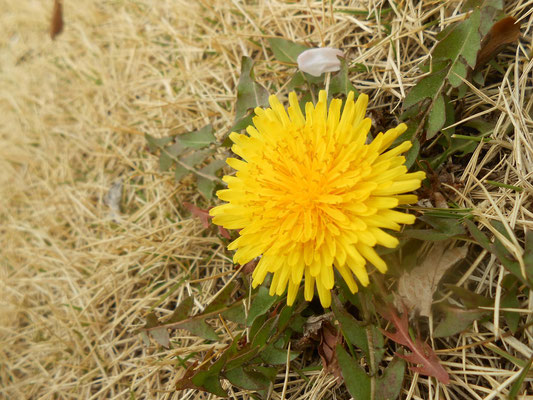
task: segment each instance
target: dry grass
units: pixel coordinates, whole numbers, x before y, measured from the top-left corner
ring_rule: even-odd
[[[182,372],[175,359],[214,347],[181,331],[175,334],[170,351],[144,346],[132,330],[153,306],[165,313],[186,293],[194,294],[197,308],[202,308],[229,277],[233,267],[217,237],[205,235],[199,222],[183,215],[181,201],[203,202],[189,181],[176,186],[171,176],[158,174],[156,160],[145,151],[144,133],[160,136],[192,130],[212,121],[220,136],[230,127],[241,55],[252,55],[257,62],[256,75],[273,92],[281,91],[293,69],[276,62],[267,50],[265,36],[279,36],[311,44],[343,47],[351,63],[362,63],[370,68],[351,77],[357,89],[370,95],[374,110],[398,114],[400,101],[419,76],[418,67],[435,43],[435,33],[460,18],[462,1],[396,2],[388,33],[379,21],[332,11],[329,1],[260,1],[253,5],[227,0],[204,1],[164,0],[65,2],[65,30],[53,43],[47,35],[52,2],[1,0],[0,79],[0,275],[0,396],[12,399],[146,398],[201,399],[209,396],[191,391],[176,393],[171,390]],[[508,1],[507,12],[520,18],[524,36],[516,53],[507,53],[508,67],[503,81],[467,96],[465,117],[483,114],[497,123],[489,144],[480,144],[465,170],[455,176],[465,183],[456,196],[464,206],[473,206],[486,227],[492,219],[503,221],[514,239],[505,242],[515,255],[523,250],[523,232],[533,227],[533,120],[531,38],[533,19],[531,0]],[[498,334],[498,317],[457,337],[436,343],[453,380],[448,388],[412,373],[406,378],[402,399],[504,399],[520,368],[502,355],[502,351],[523,360],[532,356],[532,332],[469,346]],[[347,398],[331,377],[319,371],[307,372],[307,381],[293,371],[281,371],[270,398],[304,399]],[[483,252],[460,282],[473,285],[477,291],[498,299],[498,279],[504,268]],[[103,198],[116,180],[123,181],[122,212],[119,222],[113,222]],[[375,10],[391,6],[387,1],[334,2],[334,9],[350,8]],[[532,320],[533,295],[517,310],[524,320]],[[525,188],[521,193],[483,183],[487,179]],[[434,15],[441,23],[425,30],[424,24]],[[247,394],[231,391],[232,398],[247,398]],[[533,394],[532,377],[528,377],[528,391]]]

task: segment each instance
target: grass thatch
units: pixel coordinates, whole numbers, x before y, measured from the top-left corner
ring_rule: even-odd
[[[316,46],[321,44],[344,49],[350,63],[368,66],[350,77],[357,90],[368,93],[376,116],[386,112],[398,115],[402,98],[421,76],[418,67],[435,43],[435,33],[465,16],[459,12],[463,1],[341,1],[260,2],[160,0],[78,2],[64,0],[65,31],[53,41],[47,36],[53,2],[2,0],[0,55],[0,397],[13,399],[148,398],[198,399],[210,397],[193,391],[174,393],[173,388],[183,371],[175,359],[214,347],[182,331],[175,333],[170,351],[145,346],[132,331],[152,308],[168,313],[184,294],[194,294],[196,307],[200,310],[232,275],[233,264],[216,236],[206,236],[201,224],[180,207],[183,201],[206,205],[190,180],[177,185],[170,174],[159,174],[156,159],[146,152],[144,132],[157,137],[193,130],[212,121],[220,138],[231,126],[241,55],[251,55],[256,61],[256,76],[272,93],[281,92],[294,68],[275,62],[264,39],[274,35]],[[496,125],[489,144],[480,144],[463,171],[450,171],[455,181],[464,183],[453,188],[461,205],[473,208],[486,228],[491,220],[503,221],[514,239],[506,242],[509,249],[519,253],[524,232],[533,227],[533,116],[531,41],[532,1],[507,1],[506,12],[521,19],[523,38],[516,51],[502,55],[507,69],[503,81],[470,93],[465,101],[465,118],[482,114]],[[436,387],[434,381],[410,372],[401,397],[407,399],[503,399],[521,370],[505,354],[523,359],[532,357],[533,334],[525,329],[520,336],[493,337],[499,330],[497,317],[449,340],[436,343],[453,380],[449,387]],[[319,370],[306,373],[306,379],[291,370],[281,371],[271,399],[348,398],[332,377]],[[500,264],[484,251],[474,261],[468,274],[457,279],[496,299],[498,309]],[[114,218],[104,199],[112,184],[120,180],[123,188],[120,218]],[[378,19],[339,12],[346,8],[370,11],[374,15],[383,7],[392,7],[389,34]],[[516,310],[526,320],[532,320],[533,295]],[[486,184],[486,179],[524,188],[522,192]],[[430,17],[438,16],[439,25],[423,27]],[[524,389],[533,394],[532,377],[528,377]],[[233,398],[248,398],[245,394],[230,389]]]

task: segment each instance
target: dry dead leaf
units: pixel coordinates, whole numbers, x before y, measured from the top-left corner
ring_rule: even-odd
[[[402,303],[411,311],[419,312],[423,316],[429,316],[430,314],[433,295],[437,288],[439,282],[448,269],[466,256],[467,252],[467,246],[449,248],[449,242],[437,242],[428,253],[422,263],[411,271],[401,276],[398,283],[398,288],[396,298],[396,303]]]
[[[341,372],[337,357],[336,348],[337,344],[341,343],[341,334],[329,321],[323,321],[322,326],[318,333],[320,337],[320,343],[318,347],[318,352],[322,361],[323,367],[326,371],[331,373],[338,378],[342,378]]]
[[[62,32],[63,28],[63,15],[62,4],[61,0],[55,0],[53,9],[52,13],[50,29],[50,37],[53,39]]]
[[[517,24],[517,20],[513,17],[505,17],[494,24],[488,33],[483,39],[481,43],[481,48],[477,56],[476,64],[474,70],[478,70],[486,64],[490,60],[503,50],[505,46],[514,42],[517,41],[520,36],[520,24]]]

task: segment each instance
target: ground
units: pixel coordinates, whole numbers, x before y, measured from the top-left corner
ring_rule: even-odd
[[[435,33],[463,17],[461,1],[414,2],[360,1],[206,1],[164,0],[64,2],[64,30],[53,41],[49,36],[52,1],[1,0],[0,77],[0,354],[0,397],[14,399],[120,398],[201,399],[211,395],[191,390],[177,393],[172,389],[184,371],[175,359],[226,345],[208,344],[184,331],[173,333],[173,346],[168,350],[144,343],[134,332],[149,311],[168,312],[187,294],[194,295],[196,309],[202,309],[234,271],[231,257],[214,231],[207,231],[183,206],[184,200],[206,208],[210,203],[197,192],[192,178],[176,183],[172,175],[158,171],[157,159],[147,151],[145,133],[159,137],[191,131],[211,123],[221,141],[233,123],[235,99],[242,55],[250,56],[256,61],[255,76],[272,93],[286,95],[285,86],[296,67],[275,61],[266,38],[281,37],[311,46],[325,45],[343,49],[351,65],[365,66],[350,78],[357,90],[370,95],[370,108],[377,123],[382,112],[399,116],[402,99],[420,77],[419,67],[435,43]],[[484,116],[494,123],[490,146],[480,144],[460,169],[449,172],[460,185],[450,185],[462,207],[472,207],[485,228],[494,220],[502,221],[514,235],[508,247],[519,249],[525,232],[533,227],[531,174],[533,170],[531,47],[532,3],[524,0],[506,1],[505,12],[521,19],[523,37],[519,45],[502,56],[505,75],[482,90],[473,90],[466,99],[463,117]],[[524,359],[531,358],[531,334],[488,341],[488,346],[470,347],[462,345],[494,337],[500,317],[478,324],[447,342],[444,365],[453,377],[450,388],[437,387],[435,381],[409,371],[401,399],[503,399],[520,370],[507,355]],[[299,399],[348,398],[333,376],[317,369],[304,374],[280,371],[271,398]],[[473,281],[477,292],[499,296],[495,283],[504,272],[497,260],[482,252],[470,260],[473,267],[460,279]],[[112,185],[122,186],[120,210],[113,212],[106,197]],[[341,11],[350,9],[378,15],[381,8],[391,8],[385,27],[379,19]],[[480,183],[488,175],[491,180],[525,188],[521,192]],[[533,300],[522,298],[520,315],[529,322]],[[232,398],[249,397],[235,388],[229,390]],[[423,25],[433,17],[438,24]],[[532,391],[530,376],[525,381]]]

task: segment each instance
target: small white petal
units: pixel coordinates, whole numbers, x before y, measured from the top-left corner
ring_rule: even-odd
[[[313,48],[302,52],[297,58],[298,67],[302,71],[316,77],[320,76],[323,72],[332,72],[339,71],[341,65],[338,56],[343,56],[343,52],[341,50],[333,48]]]

